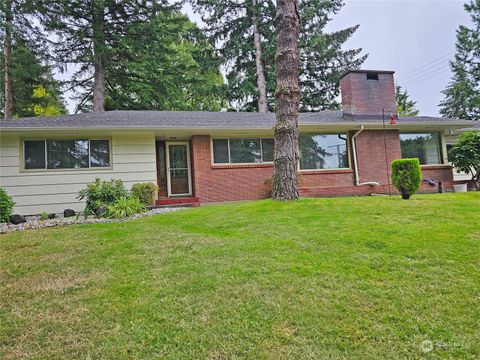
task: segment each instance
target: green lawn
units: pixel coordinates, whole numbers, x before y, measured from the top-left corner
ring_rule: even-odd
[[[288,203],[261,201],[209,206],[122,223],[74,226],[17,233],[1,236],[0,337],[0,359],[34,358],[126,359],[149,358],[186,359],[286,359],[353,358],[357,359],[416,358],[480,358],[480,193],[463,194],[419,195],[409,201],[386,197],[306,199]],[[433,341],[433,350],[425,354],[419,347],[424,340]]]

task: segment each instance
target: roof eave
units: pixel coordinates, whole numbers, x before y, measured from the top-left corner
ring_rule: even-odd
[[[1,128],[2,132],[46,131],[86,131],[90,130],[113,131],[156,131],[160,130],[181,131],[186,131],[186,130],[198,132],[205,131],[244,131],[267,130],[272,130],[274,126],[242,127],[220,127],[222,126],[211,127],[144,127],[146,126],[138,127],[131,126],[127,127],[116,127],[96,126],[94,127],[11,127]],[[462,129],[471,125],[471,122],[454,120],[450,121],[414,121],[402,122],[400,121],[395,124],[386,123],[385,127],[390,129],[397,128],[399,129],[409,127],[444,127],[450,129]],[[383,128],[383,123],[376,121],[331,121],[329,122],[299,123],[299,127],[311,128],[316,127],[324,128],[347,127],[357,128],[362,125],[369,128]]]

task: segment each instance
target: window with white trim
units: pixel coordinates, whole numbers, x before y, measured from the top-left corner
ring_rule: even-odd
[[[84,139],[78,140],[66,139],[52,140],[24,140],[24,168],[28,170],[33,169],[72,169],[93,168],[110,167],[110,147],[109,140],[99,139],[90,140]]]
[[[400,133],[400,141],[402,156],[402,158],[418,158],[421,165],[432,164],[442,164],[441,141],[441,137],[439,132],[434,132],[430,133]]]
[[[344,132],[343,134],[300,134],[299,139],[300,170],[326,169],[340,169],[349,167],[348,156],[347,136]]]
[[[213,149],[213,160],[215,164],[235,164],[258,163],[273,162],[273,157],[274,139],[270,138],[230,138],[226,139],[213,139],[212,143]]]

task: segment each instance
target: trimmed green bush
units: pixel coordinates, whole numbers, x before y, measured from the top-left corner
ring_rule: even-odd
[[[86,188],[80,190],[79,195],[77,199],[81,200],[86,199],[86,204],[85,211],[88,213],[92,213],[97,214],[97,210],[102,207],[105,207],[114,203],[119,199],[124,197],[128,197],[128,192],[125,187],[123,181],[118,179],[113,179],[109,181],[102,181],[97,177],[94,183],[88,184]]]
[[[43,212],[39,214],[39,219],[43,221],[47,220],[48,218],[49,220],[49,216],[48,212]]]
[[[156,185],[150,182],[144,183],[137,183],[132,186],[131,191],[131,195],[137,197],[140,201],[145,207],[153,205],[156,197],[157,187]]]
[[[146,209],[137,197],[132,196],[130,197],[122,197],[116,200],[114,203],[107,206],[107,217],[112,218],[124,218],[144,211]]]
[[[421,174],[420,163],[418,158],[408,158],[406,159],[401,159],[392,161],[392,181],[394,185],[400,193],[403,199],[408,199],[419,189],[421,182]]]
[[[12,199],[3,188],[0,188],[0,222],[4,222],[4,223],[8,222],[13,210],[13,208],[15,204]]]

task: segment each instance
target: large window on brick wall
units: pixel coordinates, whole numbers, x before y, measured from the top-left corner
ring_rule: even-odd
[[[215,164],[235,164],[258,163],[273,162],[273,154],[274,140],[270,138],[231,138],[227,139],[213,139],[213,159]]]
[[[300,169],[304,170],[323,169],[331,169],[348,168],[349,166],[348,157],[347,134],[300,134],[299,141]]]
[[[64,139],[59,140],[24,140],[24,168],[28,170],[31,169],[72,169],[93,168],[110,167],[110,149],[109,140],[97,139],[93,140],[80,139],[82,140]]]
[[[436,132],[431,133],[404,133],[400,134],[400,139],[402,158],[418,158],[421,165],[432,164],[442,164],[441,141],[440,133]]]

